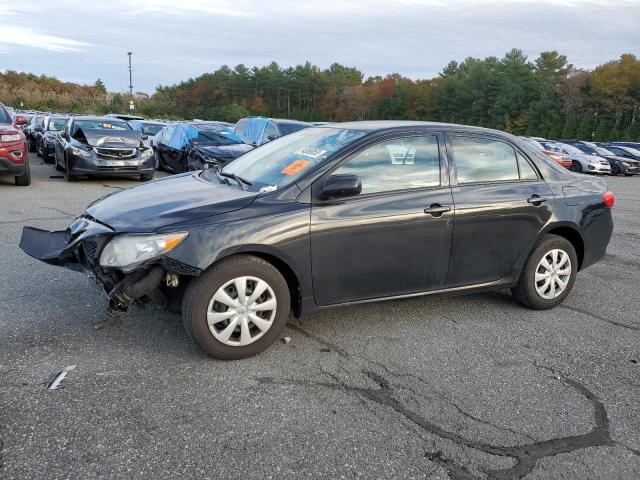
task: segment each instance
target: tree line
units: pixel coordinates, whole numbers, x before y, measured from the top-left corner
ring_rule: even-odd
[[[261,115],[313,121],[337,121],[379,119],[403,119],[438,121],[494,128],[520,135],[605,141],[615,139],[640,141],[640,62],[634,55],[628,54],[590,70],[576,68],[568,62],[567,57],[555,51],[543,52],[531,62],[521,50],[513,49],[502,57],[468,58],[461,62],[451,61],[435,78],[412,80],[397,73],[366,78],[359,69],[334,63],[324,70],[308,62],[294,67],[282,67],[274,62],[266,66],[249,68],[241,64],[231,68],[227,66],[174,85],[158,86],[153,95],[135,94],[136,113],[155,118],[224,120],[233,122],[247,115]],[[108,92],[100,80],[90,86],[61,81],[52,77],[7,71],[0,73],[0,100],[9,105],[37,110],[82,113],[127,113],[130,98],[127,94]]]

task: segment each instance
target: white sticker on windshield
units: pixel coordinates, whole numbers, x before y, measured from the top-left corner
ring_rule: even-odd
[[[317,158],[321,156],[327,151],[316,147],[306,146],[308,147],[304,147],[301,151],[295,152],[295,154],[300,155],[304,155],[313,158]]]
[[[268,193],[277,190],[277,186],[275,185],[268,185],[270,186],[265,186],[260,188],[259,193]]]

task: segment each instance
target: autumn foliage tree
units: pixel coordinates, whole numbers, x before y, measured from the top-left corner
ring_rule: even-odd
[[[150,98],[136,97],[136,112],[155,118],[195,118],[234,121],[246,115],[261,115],[313,121],[338,121],[384,119],[409,119],[451,122],[501,129],[519,135],[543,136],[548,138],[613,139],[640,140],[640,61],[629,53],[589,71],[574,68],[565,56],[555,51],[543,52],[531,61],[521,50],[512,49],[502,57],[467,58],[460,62],[451,60],[435,78],[413,80],[396,73],[366,78],[358,69],[334,63],[324,70],[308,62],[291,67],[283,67],[274,62],[262,67],[226,66],[175,85],[160,85]],[[90,86],[61,81],[52,77],[8,71],[0,74],[0,101],[10,105],[39,110],[98,113],[126,111],[130,100],[126,94],[108,92],[100,79]]]

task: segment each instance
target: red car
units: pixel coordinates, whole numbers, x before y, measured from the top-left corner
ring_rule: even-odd
[[[26,138],[22,131],[13,123],[13,119],[4,106],[0,102],[0,175],[13,176],[15,180],[15,184],[19,186],[28,186],[31,182],[30,172],[27,153]]]
[[[572,163],[571,158],[567,155],[563,153],[558,149],[558,151],[551,150],[542,145],[538,140],[533,138],[521,137],[527,140],[546,155],[552,159],[561,166],[567,169],[571,169]]]

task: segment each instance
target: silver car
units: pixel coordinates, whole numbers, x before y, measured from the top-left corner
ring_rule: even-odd
[[[571,170],[580,173],[588,173],[609,175],[611,172],[611,167],[608,160],[599,156],[586,154],[576,147],[564,143],[545,141],[539,141],[545,148],[549,150],[563,153],[567,155],[571,158],[572,162]]]

